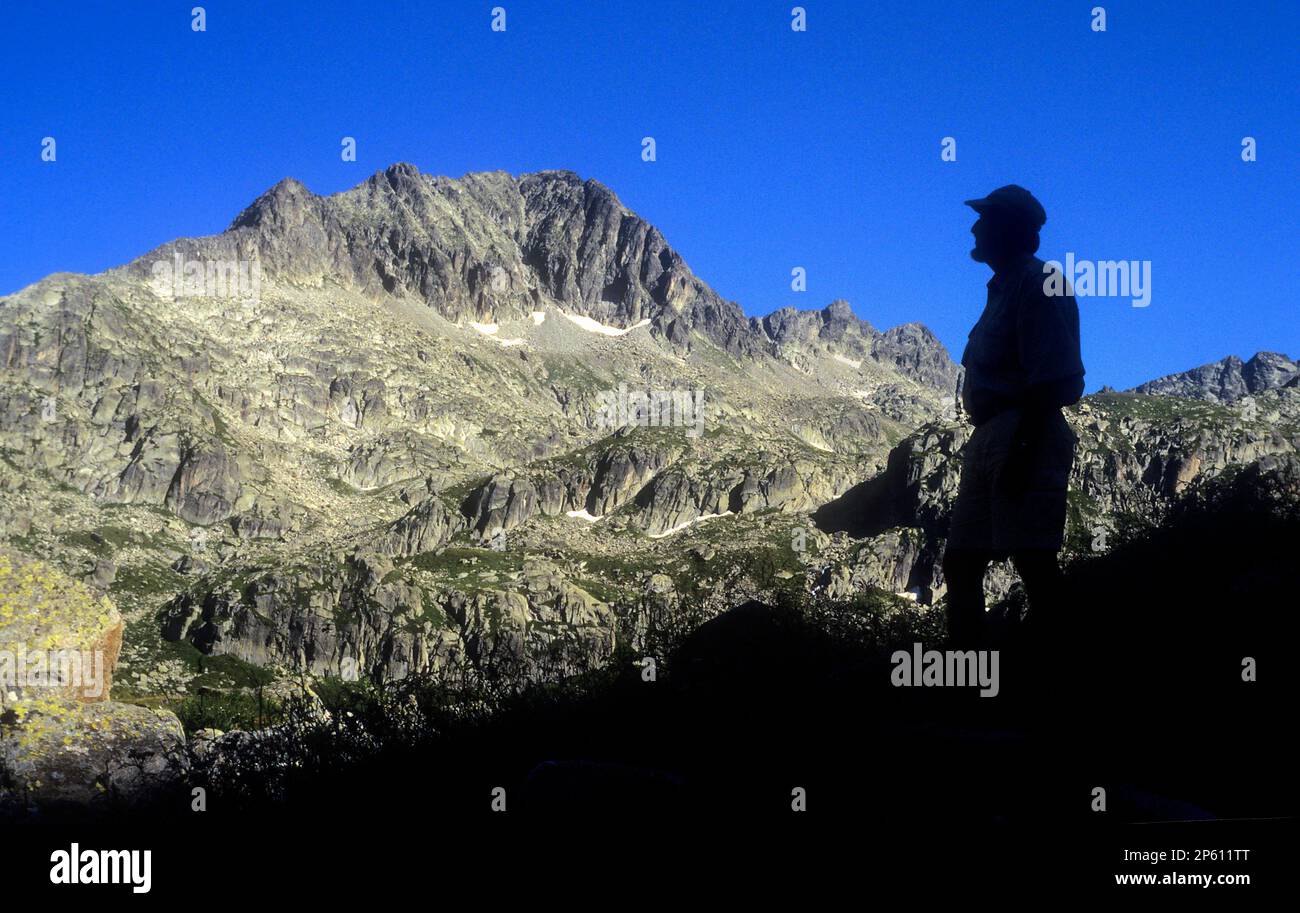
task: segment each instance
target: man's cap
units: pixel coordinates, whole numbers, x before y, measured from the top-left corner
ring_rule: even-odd
[[[1035,229],[1040,228],[1046,222],[1046,213],[1040,202],[1025,188],[1013,184],[998,188],[983,198],[964,201],[966,204],[982,214],[986,209],[999,209],[1026,219]]]

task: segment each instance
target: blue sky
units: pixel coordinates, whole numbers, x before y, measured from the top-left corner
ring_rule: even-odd
[[[654,222],[704,281],[754,315],[787,305],[813,309],[841,297],[880,329],[913,319],[932,327],[957,358],[982,305],[987,269],[969,260],[971,213],[960,202],[1012,181],[1033,189],[1049,211],[1040,256],[1152,261],[1152,300],[1145,309],[1116,298],[1080,299],[1089,391],[1107,383],[1120,388],[1221,357],[1267,349],[1300,356],[1297,286],[1300,279],[1300,3],[1290,0],[1233,4],[1182,1],[806,2],[807,32],[790,30],[792,2],[311,2],[206,2],[207,32],[191,31],[190,2],[80,2],[52,15],[53,3],[7,0],[0,9],[0,169],[0,293],[9,293],[53,271],[102,271],[175,237],[219,232],[256,195],[289,174],[320,194],[343,190],[397,160],[436,174],[567,168],[610,185],[630,208]],[[357,137],[358,162],[340,161],[342,136]],[[1105,6],[1108,31],[1092,32],[1090,9]],[[641,161],[641,138],[656,137],[657,162]],[[1258,161],[1240,160],[1244,136],[1257,138]],[[790,270],[807,269],[808,291],[791,291]],[[57,162],[40,161],[44,136],[57,140]],[[957,162],[939,159],[944,136],[956,138]],[[489,29],[495,4],[507,10],[505,33]]]

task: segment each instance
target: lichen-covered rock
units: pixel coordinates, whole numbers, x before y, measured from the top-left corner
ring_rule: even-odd
[[[106,802],[134,804],[181,785],[190,768],[182,726],[174,714],[111,701],[88,704],[64,699],[40,698],[20,701],[0,711],[0,802],[42,805],[61,803],[82,805]]]
[[[50,803],[135,802],[176,784],[188,769],[183,729],[174,714],[107,700],[120,649],[124,623],[113,603],[44,562],[0,551],[0,671],[8,680],[0,684],[0,802],[42,806]]]
[[[111,601],[48,564],[13,553],[0,551],[0,708],[28,697],[63,697],[79,701],[102,701],[108,698],[122,642],[123,619]]]
[[[215,755],[215,749],[219,741],[225,733],[219,729],[208,727],[196,731],[191,734],[188,745],[190,755],[194,762],[201,764],[208,762]]]

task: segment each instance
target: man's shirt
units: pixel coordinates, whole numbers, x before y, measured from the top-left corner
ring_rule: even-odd
[[[1081,359],[1078,308],[1073,294],[1049,296],[1043,287],[1048,277],[1042,260],[1030,256],[989,281],[987,304],[970,335],[961,361],[966,371],[962,389],[962,404],[976,425],[1007,409],[1028,404],[1030,388],[1035,388],[1033,400],[1060,407],[1079,401],[1084,387],[1084,367]]]

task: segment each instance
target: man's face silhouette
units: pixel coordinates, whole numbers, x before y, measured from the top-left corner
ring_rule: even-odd
[[[985,263],[996,269],[1026,251],[1023,227],[1007,214],[997,209],[987,209],[982,211],[971,229],[976,243],[970,254],[975,261]]]

